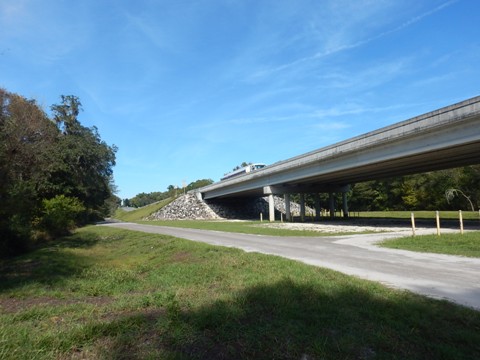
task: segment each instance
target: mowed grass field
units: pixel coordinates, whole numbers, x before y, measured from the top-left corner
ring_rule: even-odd
[[[377,283],[361,280],[332,271],[281,258],[192,242],[167,236],[141,233],[105,227],[87,227],[64,239],[26,255],[0,263],[0,359],[471,359],[480,358],[480,312],[446,302],[430,299],[404,291],[392,290]]]
[[[457,233],[455,234],[450,233],[438,235],[426,235],[413,237],[413,236],[389,240],[379,244],[381,246],[396,249],[408,250],[412,251],[444,254],[480,258],[480,231],[473,231],[462,234]]]
[[[351,214],[354,217],[382,219],[380,218],[395,219],[410,219],[413,212],[416,219],[430,220],[435,221],[436,211],[381,211],[359,212],[352,211]],[[439,211],[440,218],[444,220],[455,220],[459,219],[459,211]],[[480,211],[462,211],[462,218],[466,220],[477,220],[480,222]]]

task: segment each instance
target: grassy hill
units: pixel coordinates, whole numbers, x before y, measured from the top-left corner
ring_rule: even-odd
[[[119,220],[126,221],[139,221],[164,207],[175,199],[172,197],[161,201],[130,211],[126,211],[119,208],[115,213],[114,218]]]

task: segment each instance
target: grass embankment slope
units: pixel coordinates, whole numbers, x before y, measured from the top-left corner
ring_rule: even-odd
[[[128,211],[123,210],[120,208],[115,212],[114,217],[116,219],[129,222],[135,222],[139,221],[143,219],[167,205],[175,199],[173,198],[167,198],[167,199],[147,205],[143,207]]]
[[[480,358],[480,313],[448,302],[429,299],[411,293],[388,289],[376,283],[361,280],[332,271],[281,258],[191,242],[166,236],[133,232],[105,227],[88,227],[61,241],[24,256],[1,263],[0,284],[0,359],[100,358],[105,359],[238,359],[242,358],[273,359],[385,359],[467,359]]]

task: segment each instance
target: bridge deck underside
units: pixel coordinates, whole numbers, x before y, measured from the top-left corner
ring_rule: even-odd
[[[304,184],[348,184],[372,180],[412,174],[463,166],[478,164],[480,157],[480,141],[475,143],[467,144],[461,146],[395,159],[352,168],[325,174],[315,177],[300,180],[295,183],[299,185]]]
[[[476,164],[480,163],[480,141],[457,146],[385,161],[381,161],[369,164],[317,175],[292,181],[279,183],[269,183],[269,185],[282,185],[283,193],[288,192],[294,193],[311,192],[326,192],[340,185],[352,184],[372,180],[381,179],[418,173]],[[262,185],[255,188],[224,195],[207,197],[205,198],[224,197],[253,196],[263,196],[264,194]],[[321,168],[322,164],[320,161],[317,165]]]

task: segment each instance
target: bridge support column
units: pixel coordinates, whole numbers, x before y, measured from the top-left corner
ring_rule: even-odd
[[[319,194],[320,193],[315,193],[314,197],[315,201],[315,220],[318,221],[320,220],[321,216],[320,196]]]
[[[330,217],[333,218],[335,217],[335,202],[334,195],[331,191],[329,194],[329,203]]]
[[[290,194],[286,193],[285,195],[284,193],[285,211],[286,221],[291,221],[290,201]]]
[[[305,220],[305,212],[306,214],[305,207],[305,195],[306,194],[302,193],[300,195],[300,217],[302,222],[306,221]]]
[[[274,198],[273,194],[269,194],[268,196],[269,208],[269,221],[271,222],[275,221],[275,213]]]
[[[349,217],[348,206],[347,198],[347,194],[348,193],[344,192],[342,194],[342,203],[343,215],[346,219],[347,218]]]

